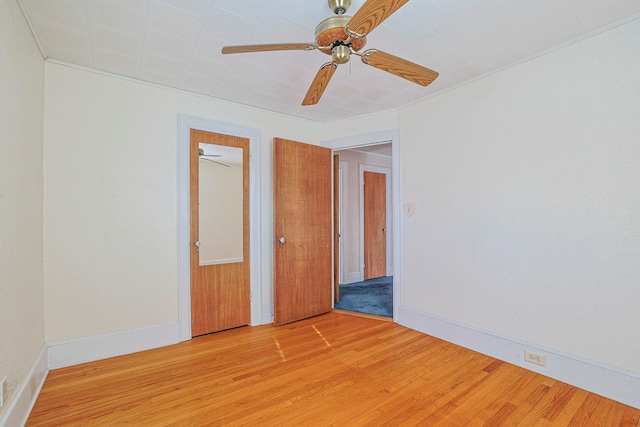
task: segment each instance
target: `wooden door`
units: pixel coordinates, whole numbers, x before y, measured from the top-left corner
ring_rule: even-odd
[[[364,171],[364,210],[363,214],[364,218],[364,280],[386,276],[386,174]]]
[[[274,324],[281,325],[330,311],[332,307],[331,293],[332,287],[332,206],[331,202],[332,186],[331,150],[317,146],[276,138],[274,142],[274,234],[275,238],[274,259]]]
[[[191,129],[190,138],[190,212],[191,244],[191,291],[192,337],[250,324],[250,284],[249,193],[249,139]],[[200,197],[199,190],[199,166],[202,160],[199,155],[199,147],[202,142],[230,147],[239,147],[242,151],[242,261],[201,266],[197,243],[200,239],[199,216]]]

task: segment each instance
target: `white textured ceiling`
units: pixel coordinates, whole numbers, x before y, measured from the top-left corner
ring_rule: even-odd
[[[409,2],[369,35],[366,47],[380,49],[440,72],[440,77],[427,88],[362,64],[357,57],[339,67],[318,105],[304,107],[300,104],[318,69],[330,58],[319,51],[291,51],[221,55],[220,50],[225,45],[298,42],[313,42],[315,26],[322,20],[332,15],[325,0],[19,0],[45,58],[65,62],[316,121],[325,122],[398,108],[576,40],[605,28],[640,16],[640,0],[414,0]],[[348,14],[352,15],[365,1],[354,0]]]

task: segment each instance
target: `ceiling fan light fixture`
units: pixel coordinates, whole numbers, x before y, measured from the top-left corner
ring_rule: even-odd
[[[337,45],[332,50],[332,59],[334,63],[339,64],[344,64],[348,62],[350,58],[351,51],[349,47],[345,45]]]

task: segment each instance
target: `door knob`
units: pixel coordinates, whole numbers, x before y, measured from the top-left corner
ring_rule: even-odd
[[[199,252],[200,242],[199,240],[196,240],[194,244],[196,252]]]
[[[285,243],[286,240],[285,237],[281,237],[278,239],[281,244]]]

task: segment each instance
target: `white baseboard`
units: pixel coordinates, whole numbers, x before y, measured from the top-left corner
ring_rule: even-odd
[[[344,284],[354,283],[359,282],[363,280],[361,275],[360,272],[350,272],[352,273],[347,273],[346,277],[346,281]]]
[[[404,326],[453,343],[558,380],[631,406],[640,409],[640,374],[609,366],[589,360],[500,335],[400,306],[396,322]],[[547,364],[545,368],[524,361],[524,349],[545,355]]]
[[[48,343],[48,369],[55,369],[146,350],[174,344],[180,342],[178,321],[164,324],[118,332]]]
[[[0,426],[12,427],[25,425],[45,380],[48,372],[47,363],[47,346],[45,344],[29,372],[25,377],[9,404],[6,410],[0,419]]]
[[[262,308],[262,313],[261,324],[269,324],[273,323],[274,319],[273,309],[274,311],[273,305],[263,305]]]

